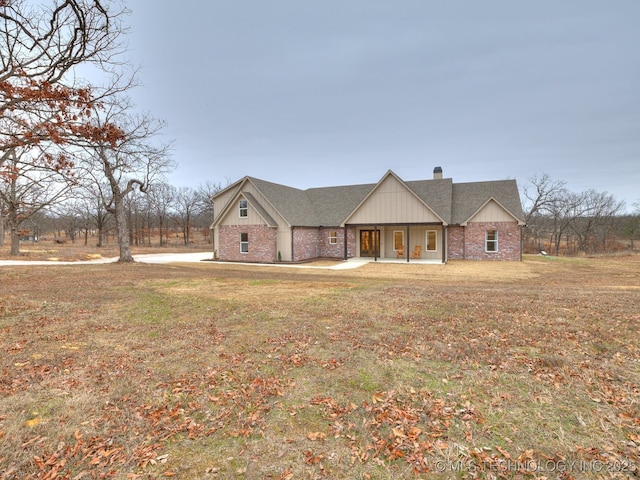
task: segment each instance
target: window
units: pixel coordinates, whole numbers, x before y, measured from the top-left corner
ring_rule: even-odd
[[[329,244],[337,244],[337,231],[330,231],[329,234]]]
[[[240,238],[240,252],[243,253],[248,253],[249,251],[249,246],[248,233],[241,233]]]
[[[426,250],[429,251],[436,251],[437,249],[437,232],[434,230],[430,230],[426,232]]]
[[[247,200],[240,200],[239,203],[239,216],[242,217],[247,217],[248,215],[248,204]]]
[[[404,248],[404,232],[402,231],[394,231],[394,250],[396,251],[403,250]]]
[[[498,234],[497,230],[487,230],[486,235],[485,248],[486,252],[498,252]]]

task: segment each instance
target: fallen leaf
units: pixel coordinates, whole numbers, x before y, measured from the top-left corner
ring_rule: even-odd
[[[380,393],[374,393],[371,398],[373,403],[376,404],[380,402],[384,401],[385,397],[384,394]]]
[[[42,422],[42,419],[38,418],[33,418],[35,419],[32,419],[25,421],[24,425],[27,427],[31,427],[29,428],[36,426]]]

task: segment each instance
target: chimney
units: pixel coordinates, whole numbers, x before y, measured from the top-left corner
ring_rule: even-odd
[[[443,178],[442,167],[438,166],[434,168],[433,173],[433,179],[441,179]]]

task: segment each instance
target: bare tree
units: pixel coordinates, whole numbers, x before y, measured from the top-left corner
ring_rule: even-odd
[[[633,204],[634,209],[634,213],[628,218],[623,227],[623,232],[625,236],[629,238],[630,244],[630,249],[634,251],[634,241],[640,237],[640,201]]]
[[[60,172],[55,161],[41,160],[33,160],[30,154],[20,148],[14,148],[5,159],[4,163],[0,168],[0,198],[6,209],[6,216],[10,232],[11,255],[20,255],[20,225],[40,211],[65,198],[73,184],[66,172]]]
[[[100,131],[105,125],[113,125],[122,132],[122,136],[115,140],[109,135],[102,139],[94,138],[79,138],[77,144],[84,150],[76,155],[84,179],[89,179],[95,186],[108,185],[107,189],[101,191],[103,204],[107,210],[115,216],[120,262],[134,262],[130,249],[129,225],[127,219],[126,199],[134,191],[146,193],[151,184],[162,181],[163,175],[172,169],[173,165],[168,155],[169,149],[168,144],[158,145],[152,143],[164,127],[164,123],[146,115],[132,115],[133,107],[128,98],[124,97],[119,99],[112,98],[103,110],[94,109],[93,126]]]
[[[86,128],[86,121],[91,115],[92,108],[99,107],[99,101],[89,85],[80,85],[74,68],[82,64],[93,64],[104,70],[112,68],[122,47],[118,42],[123,30],[119,20],[126,10],[112,10],[113,3],[107,0],[56,0],[48,4],[18,0],[4,1],[0,5],[0,166],[10,159],[18,147],[23,150],[46,143],[65,144],[68,138],[79,134],[101,137],[118,134],[116,130],[101,131]],[[64,169],[72,166],[65,155],[55,155],[53,167]],[[35,156],[33,161],[46,159]]]
[[[211,232],[210,228],[214,214],[214,206],[213,199],[214,195],[231,184],[231,181],[227,178],[225,186],[220,182],[213,182],[209,181],[203,184],[198,187],[198,193],[200,201],[196,218],[194,222],[198,227],[202,229],[203,234],[208,243],[212,242]]]
[[[97,231],[97,247],[103,247],[105,243],[109,226],[112,222],[113,216],[109,213],[104,205],[102,192],[106,191],[106,185],[88,183],[83,185],[85,193],[83,197],[84,208],[87,216],[95,227]]]
[[[566,190],[565,188],[566,182],[553,180],[546,172],[540,176],[536,175],[529,179],[529,184],[525,184],[522,190],[525,201],[524,209],[525,211],[525,221],[528,223],[534,215],[547,212],[552,205],[556,202],[558,198],[564,196]]]
[[[576,218],[582,215],[581,207],[582,203],[582,198],[581,194],[572,193],[565,190],[563,195],[558,195],[551,204],[547,207],[547,211],[550,218],[552,228],[550,234],[550,241],[554,248],[555,255],[559,255],[563,236],[568,232],[572,224]]]
[[[5,207],[1,197],[0,198],[0,247],[4,247],[5,245],[4,239],[5,233]]]
[[[174,221],[179,227],[182,232],[184,245],[189,245],[190,241],[191,227],[191,223],[199,205],[201,204],[199,192],[188,187],[183,187],[176,190],[174,205]]]
[[[104,98],[130,87],[134,80],[126,80],[119,57],[125,50],[120,41],[124,32],[120,19],[128,12],[112,0],[54,0],[50,2],[33,2],[22,0],[0,0],[0,176],[6,177],[8,184],[23,185],[26,178],[20,181],[15,177],[23,172],[40,171],[44,168],[70,174],[74,169],[73,162],[63,148],[79,136],[93,139],[117,141],[123,133],[109,124],[98,127],[89,123],[94,110],[100,107]],[[108,75],[109,79],[99,92],[80,78],[77,66],[89,66]],[[18,156],[23,165],[17,173],[11,166]],[[16,252],[14,231],[11,252]],[[27,161],[31,163],[33,170],[26,167]],[[33,152],[48,152],[39,155]],[[17,208],[8,203],[8,208]]]
[[[618,201],[611,195],[605,192],[598,192],[594,190],[587,190],[581,194],[579,207],[577,207],[577,212],[571,225],[571,229],[575,235],[577,240],[578,250],[585,252],[596,248],[596,242],[602,247],[602,251],[606,251],[606,239],[613,230],[615,217],[621,213],[624,208],[624,202]]]
[[[171,209],[175,202],[176,190],[173,186],[167,183],[159,183],[150,187],[148,194],[151,208],[154,213],[158,223],[159,233],[159,242],[160,246],[164,246],[167,232]]]
[[[523,197],[525,200],[524,209],[526,225],[525,232],[525,243],[528,239],[533,238],[536,244],[538,251],[542,250],[541,244],[541,240],[544,234],[548,216],[552,216],[555,221],[554,225],[560,225],[561,206],[568,193],[565,187],[565,182],[552,180],[548,174],[544,173],[540,176],[536,175],[529,179],[529,183],[524,185],[522,189]]]

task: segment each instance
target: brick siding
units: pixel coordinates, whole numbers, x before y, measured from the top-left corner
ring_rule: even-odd
[[[295,262],[308,260],[319,257],[319,229],[316,227],[302,228],[304,227],[295,227],[293,230],[293,245],[294,251],[292,260]]]
[[[295,227],[293,231],[294,245],[294,256],[293,261],[298,262],[318,258],[333,258],[340,259],[344,258],[344,229],[337,227],[332,228],[326,227],[319,228],[315,227]],[[355,228],[347,228],[347,243],[348,247],[347,254],[348,259],[355,256]],[[336,244],[329,244],[329,236],[331,232],[336,232]]]
[[[465,259],[465,231],[464,227],[457,226],[447,227],[447,258],[453,260]]]
[[[344,258],[344,229],[336,227],[337,228],[321,228],[319,234],[320,256],[324,258]],[[347,259],[355,256],[355,228],[347,228]],[[331,232],[336,232],[337,244],[329,244],[329,236]]]
[[[478,223],[469,223],[464,229],[464,258],[471,260],[500,260],[521,261],[521,230],[519,225],[514,222],[480,222]],[[494,252],[485,252],[485,236],[487,230],[496,230],[498,233],[498,250]]]
[[[263,225],[248,225],[244,226],[230,225],[222,225],[219,230],[219,234],[218,257],[224,260],[235,261],[272,263],[277,261],[277,253],[276,249],[277,241],[277,229]],[[248,253],[240,253],[240,245],[241,233],[248,233]]]

